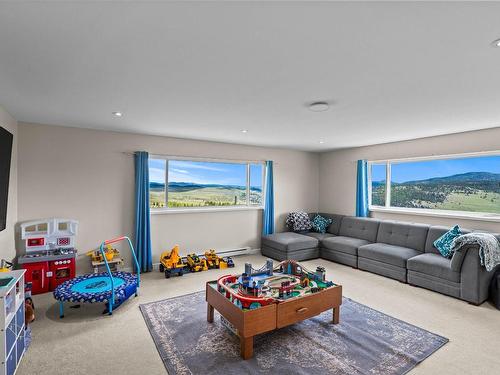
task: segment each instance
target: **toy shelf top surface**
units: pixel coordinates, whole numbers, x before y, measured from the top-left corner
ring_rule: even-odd
[[[12,278],[6,286],[0,287],[0,297],[5,297],[16,283],[22,278],[25,272],[24,268],[21,270],[15,270],[7,272],[4,272],[0,273],[0,278]],[[23,287],[24,289],[24,284]]]

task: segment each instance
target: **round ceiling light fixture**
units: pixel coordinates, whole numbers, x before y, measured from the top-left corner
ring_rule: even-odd
[[[495,40],[491,43],[493,47],[500,48],[500,39],[496,39],[498,40]]]
[[[319,144],[323,144],[326,142],[324,140],[320,140],[319,143]]]
[[[122,117],[123,115],[123,113],[118,111],[113,111],[112,114],[113,116],[118,117]]]
[[[309,110],[313,111],[314,112],[322,112],[327,111],[330,107],[328,103],[326,102],[314,102],[309,105]]]
[[[241,132],[244,133],[248,133],[248,130],[246,129],[242,129]]]

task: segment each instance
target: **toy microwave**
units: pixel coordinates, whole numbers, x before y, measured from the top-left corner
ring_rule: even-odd
[[[48,219],[28,222],[21,224],[21,239],[25,241],[26,253],[29,253],[45,251],[56,249],[69,249],[75,247],[75,239],[78,228],[78,222],[74,220],[58,218],[52,218]]]

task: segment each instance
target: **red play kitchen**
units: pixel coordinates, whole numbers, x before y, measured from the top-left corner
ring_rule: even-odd
[[[32,289],[32,294],[38,294],[52,291],[61,283],[75,277],[77,251],[74,246],[76,236],[78,228],[78,222],[74,220],[55,218],[28,222],[21,224],[21,237],[25,244],[26,254],[19,257],[18,262],[21,267],[26,270],[25,279],[25,283],[31,283]]]

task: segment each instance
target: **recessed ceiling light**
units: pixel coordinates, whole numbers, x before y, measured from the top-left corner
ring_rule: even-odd
[[[248,130],[246,129],[242,129],[241,132],[244,133],[248,133]]]
[[[322,140],[321,141],[320,139],[319,144],[323,144],[326,142]]]
[[[112,111],[112,115],[114,115],[116,117],[122,117],[123,115],[123,113],[118,111],[114,111],[113,113]]]
[[[494,41],[492,43],[493,48],[494,47],[500,47],[500,39],[498,39]]]
[[[309,105],[309,110],[316,112],[320,112],[327,111],[329,108],[329,104],[326,102],[315,102]]]

